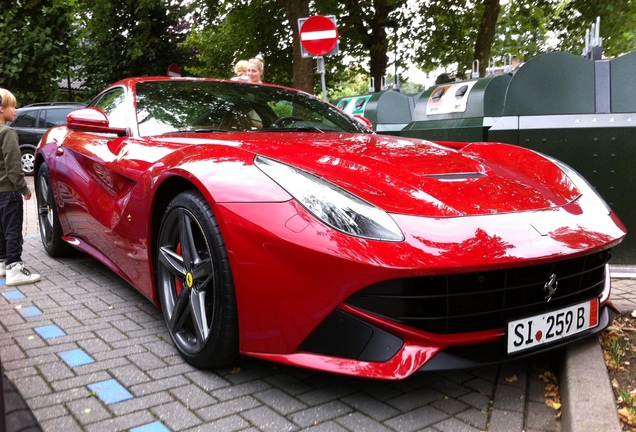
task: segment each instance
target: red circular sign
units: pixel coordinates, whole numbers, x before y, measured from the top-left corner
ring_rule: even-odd
[[[303,48],[309,53],[316,56],[322,56],[332,51],[336,46],[338,39],[338,31],[335,23],[330,18],[320,15],[316,15],[307,19],[302,25],[300,29],[300,41]]]
[[[182,75],[182,71],[181,69],[178,65],[173,63],[173,64],[170,65],[168,69],[168,76],[180,77]]]

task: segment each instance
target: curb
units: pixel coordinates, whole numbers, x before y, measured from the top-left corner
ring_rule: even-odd
[[[574,344],[567,345],[559,376],[561,393],[561,397],[564,402],[561,421],[561,432],[596,432],[600,431],[609,432],[622,430],[618,416],[613,393],[598,336],[593,336]]]

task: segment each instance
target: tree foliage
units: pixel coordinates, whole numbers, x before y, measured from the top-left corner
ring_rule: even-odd
[[[499,0],[480,0],[475,2],[466,0],[424,0],[418,3],[419,8],[414,11],[414,15],[419,17],[419,22],[413,29],[414,36],[409,47],[414,53],[413,59],[422,69],[428,72],[442,69],[460,78],[467,78],[466,71],[479,72],[480,76],[484,76],[486,68],[491,64],[493,55],[500,55],[492,49],[497,47],[496,42],[500,41],[502,26],[500,22],[502,7]],[[516,33],[526,30],[511,26],[505,29],[507,32],[503,39],[516,38]],[[508,8],[527,0],[511,0],[505,3],[504,8]]]
[[[78,49],[77,66],[88,88],[94,92],[120,79],[132,76],[166,75],[170,64],[186,64],[191,54],[183,48],[182,43],[186,35],[187,26],[182,25],[184,18],[191,10],[192,4],[176,0],[79,0],[78,15],[80,19],[78,37],[81,43]]]
[[[411,27],[413,36],[408,42],[408,48],[414,52],[413,59],[422,70],[429,72],[442,68],[454,67],[460,71],[472,68],[474,57],[474,48],[479,22],[479,16],[482,11],[481,7],[468,7],[466,0],[451,0],[445,1],[428,0],[420,2],[418,9],[412,11],[413,16],[417,17],[417,22]]]
[[[68,1],[46,0],[16,1],[11,7],[0,9],[0,56],[1,66],[0,84],[13,92],[21,105],[43,100],[56,100],[60,98],[58,84],[59,79],[68,75],[69,62],[68,57],[70,47],[67,43],[70,39],[73,3]]]
[[[636,33],[633,26],[636,18],[636,0],[511,0],[501,3],[502,8],[498,15],[497,28],[487,63],[502,62],[511,54],[527,60],[543,52],[558,50],[581,53],[584,46],[585,32],[597,18],[601,17],[601,34],[603,38],[605,55],[613,57],[636,49]],[[472,69],[472,59],[480,58],[476,44],[479,34],[485,32],[479,25],[484,16],[484,8],[491,0],[470,1],[466,0],[421,0],[416,14],[422,22],[413,28],[413,39],[410,47],[414,53],[413,59],[424,71],[433,71],[441,67],[454,72],[461,77],[466,70]]]
[[[196,23],[192,32],[185,42],[185,46],[196,53],[196,62],[186,68],[192,75],[222,78],[229,78],[233,76],[233,65],[240,59],[249,59],[261,54],[265,61],[265,81],[279,83],[283,85],[292,85],[292,51],[291,30],[286,21],[285,12],[276,1],[259,0],[251,1],[244,1],[219,2],[219,8],[215,10],[207,9]]]
[[[387,70],[388,39],[385,24],[391,21],[392,14],[405,5],[407,0],[317,0],[312,3],[313,9],[309,8],[310,0],[275,0],[227,1],[219,2],[219,8],[207,11],[205,18],[196,27],[186,44],[197,52],[197,64],[189,69],[195,74],[207,73],[219,77],[230,77],[232,66],[238,59],[252,57],[259,53],[263,55],[268,66],[267,81],[285,85],[292,85],[307,91],[316,91],[312,87],[314,80],[306,79],[306,73],[313,73],[311,66],[313,60],[301,59],[298,32],[298,18],[305,18],[314,14],[335,15],[337,19],[341,52],[346,52],[350,68],[360,71],[359,64],[369,65],[369,75],[376,77],[378,83]],[[341,69],[345,54],[326,58],[326,64],[329,75],[337,79],[349,72]]]
[[[550,22],[549,27],[558,42],[555,48],[561,50],[580,54],[584,46],[585,33],[600,16],[600,36],[602,37],[605,56],[614,57],[636,50],[636,5],[636,0],[563,0],[556,3],[554,7],[554,19]]]
[[[368,75],[374,79],[375,91],[380,90],[381,78],[386,75],[389,56],[390,36],[395,44],[401,31],[409,23],[409,18],[398,12],[407,5],[407,0],[323,0],[316,2],[319,13],[329,11],[338,18],[341,46],[352,60],[351,64],[368,64]]]
[[[548,26],[549,18],[553,16],[553,6],[551,0],[537,0],[532,3],[520,1],[509,2],[503,5],[499,20],[495,39],[493,45],[491,55],[493,65],[510,64],[510,57],[514,56],[520,59],[530,59],[549,49],[549,31]]]
[[[235,61],[260,54],[265,58],[265,81],[295,87],[318,94],[315,60],[301,58],[297,19],[317,14],[335,15],[338,23],[340,54],[324,58],[330,95],[355,89],[368,90],[369,77],[374,77],[376,91],[380,87],[383,77],[414,64],[423,71],[444,71],[461,78],[478,58],[482,67],[508,61],[512,55],[529,59],[543,52],[557,49],[578,53],[583,49],[585,32],[599,15],[605,55],[616,56],[635,49],[636,35],[632,23],[636,21],[636,0],[261,0],[13,0],[13,7],[0,10],[0,60],[3,72],[0,83],[15,92],[21,103],[62,98],[58,90],[59,79],[80,78],[91,94],[107,85],[127,76],[165,75],[170,64],[176,63],[189,75],[230,78]]]

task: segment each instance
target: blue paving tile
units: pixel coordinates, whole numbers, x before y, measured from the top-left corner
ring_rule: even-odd
[[[46,325],[48,326],[35,327],[34,329],[41,337],[45,339],[49,339],[66,336],[66,334],[56,325]]]
[[[95,393],[101,401],[107,404],[113,404],[127,400],[132,399],[133,395],[129,392],[119,383],[114,378],[109,380],[103,381],[87,385],[90,390]]]
[[[94,362],[94,359],[89,356],[86,352],[81,349],[75,349],[56,353],[60,358],[71,367],[74,367],[92,363]]]
[[[42,315],[42,311],[41,311],[35,306],[28,306],[26,307],[22,307],[18,309],[17,309],[22,316],[22,317],[27,318],[33,317],[37,316]]]
[[[18,290],[14,290],[2,293],[2,295],[5,299],[10,300],[24,299],[26,297]]]
[[[169,430],[162,422],[158,421],[151,423],[130,429],[130,432],[170,432],[170,428]]]

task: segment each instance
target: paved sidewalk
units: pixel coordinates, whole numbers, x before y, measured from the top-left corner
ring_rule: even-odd
[[[0,277],[0,351],[5,374],[21,393],[44,431],[58,432],[131,430],[137,432],[174,431],[440,431],[540,432],[596,430],[579,428],[584,416],[600,416],[593,409],[579,404],[573,413],[565,409],[571,401],[563,399],[564,413],[571,417],[562,421],[555,418],[556,412],[545,405],[544,384],[539,377],[546,369],[559,374],[559,364],[568,364],[570,353],[538,357],[480,369],[435,373],[422,373],[398,382],[377,381],[337,376],[247,359],[231,367],[211,372],[197,370],[183,362],[172,345],[159,310],[111,271],[86,255],[63,259],[50,259],[43,250],[39,239],[34,198],[25,211],[25,243],[23,257],[27,265],[43,275],[40,282],[15,288],[6,287]],[[616,296],[626,311],[636,305],[636,280],[616,281]],[[612,425],[619,425],[614,408],[600,414]],[[565,366],[568,381],[580,381],[579,371]],[[602,371],[584,370],[587,375],[608,374],[602,365]],[[601,387],[610,386],[606,377]]]

